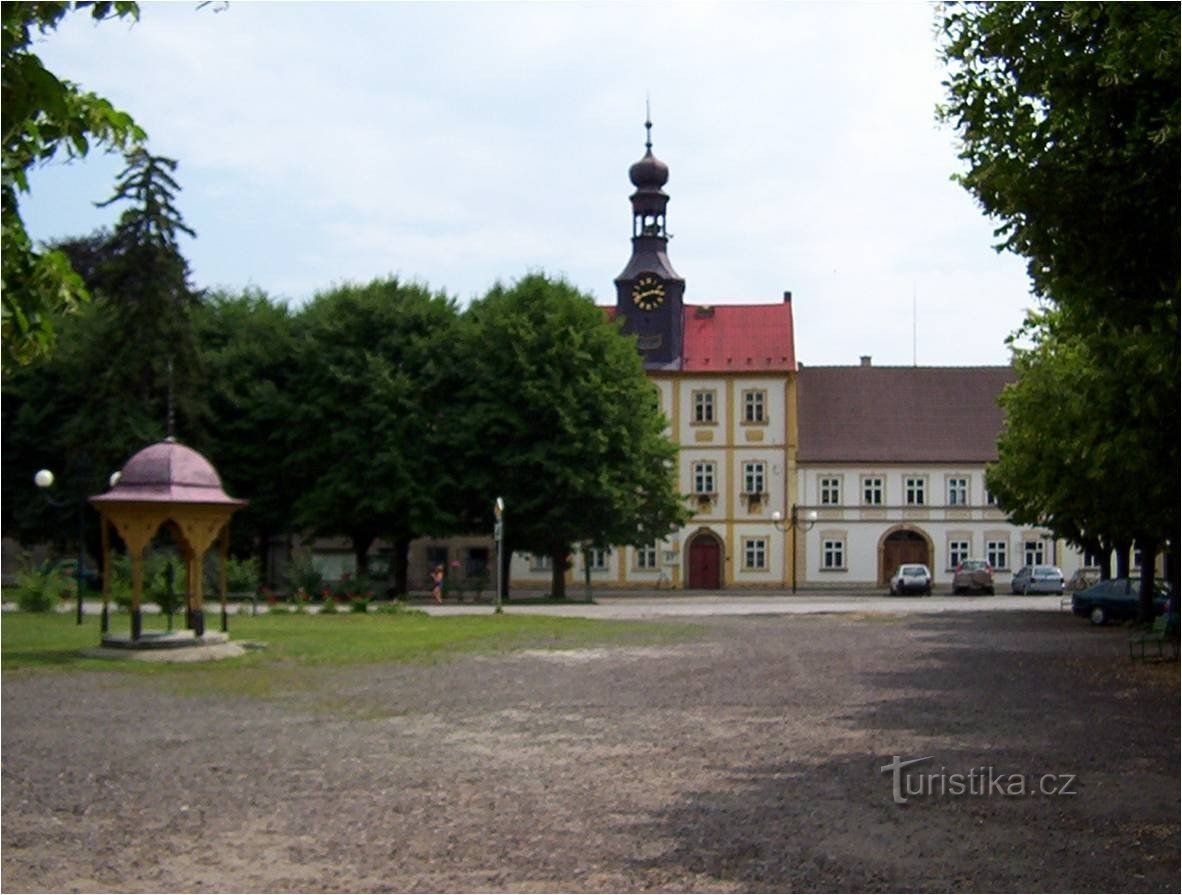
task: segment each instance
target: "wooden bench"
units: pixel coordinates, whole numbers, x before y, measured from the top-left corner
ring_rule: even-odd
[[[1174,660],[1179,657],[1179,616],[1172,613],[1164,613],[1156,618],[1151,629],[1138,631],[1130,635],[1129,642],[1130,658],[1145,660],[1152,658],[1163,660],[1167,658],[1167,644],[1172,650]],[[1151,656],[1151,647],[1157,655]]]

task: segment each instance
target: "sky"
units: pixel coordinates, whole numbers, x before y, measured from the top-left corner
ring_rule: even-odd
[[[179,209],[198,237],[180,241],[198,287],[239,292],[249,287],[296,306],[333,285],[395,275],[444,291],[464,306],[494,285],[538,271],[564,277],[601,304],[615,304],[614,280],[631,255],[630,166],[644,154],[646,97],[651,107],[653,153],[669,166],[669,255],[692,304],[774,303],[793,292],[797,358],[806,365],[848,365],[869,354],[876,365],[983,365],[1008,363],[1007,339],[1032,305],[1023,259],[995,251],[995,226],[951,176],[961,169],[954,133],[934,119],[943,92],[929,3],[536,3],[234,2],[224,6],[145,1],[137,24],[72,15],[36,45],[47,67],[131,113],[148,133],[150,152],[178,159]],[[21,207],[31,235],[41,241],[83,235],[116,222],[120,209],[92,205],[110,196],[122,158],[94,152],[85,159],[36,170]]]

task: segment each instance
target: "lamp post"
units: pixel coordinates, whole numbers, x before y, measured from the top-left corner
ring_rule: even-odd
[[[817,510],[808,510],[803,519],[800,517],[799,508],[796,504],[792,504],[789,524],[791,536],[792,577],[791,590],[794,596],[797,592],[797,556],[796,533],[798,529],[806,532],[812,529],[818,518]],[[783,514],[777,510],[772,513],[772,521],[775,528],[782,532],[788,531],[783,522]]]
[[[495,578],[495,592],[494,601],[496,614],[502,614],[501,582],[502,572],[503,515],[504,511],[504,503],[503,498],[497,497],[494,504],[494,514],[495,520],[494,529],[496,573]]]
[[[77,603],[76,608],[76,623],[81,625],[83,621],[83,591],[84,571],[83,567],[85,547],[84,543],[85,525],[84,515],[85,505],[85,496],[77,502],[77,517],[78,521],[77,536],[78,540],[75,576]],[[75,502],[67,500],[56,500],[48,496],[48,489],[52,487],[55,481],[55,475],[49,469],[41,469],[35,474],[34,479],[36,486],[42,490],[44,499],[53,507],[67,507]]]

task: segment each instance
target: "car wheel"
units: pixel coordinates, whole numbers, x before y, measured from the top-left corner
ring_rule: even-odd
[[[995,594],[995,590],[994,587],[990,586],[990,587],[986,588],[986,594],[991,596]]]
[[[1104,625],[1107,620],[1107,615],[1102,607],[1097,606],[1093,608],[1089,616],[1091,624],[1098,626]]]
[[[931,596],[932,592],[932,589],[929,585],[923,592],[925,596]]]

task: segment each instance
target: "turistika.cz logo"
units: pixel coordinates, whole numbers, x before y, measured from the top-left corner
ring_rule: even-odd
[[[908,770],[914,766],[932,760],[933,756],[911,759],[893,756],[889,764],[881,766],[880,773],[891,773],[893,801],[897,804],[906,804],[911,798],[956,797],[960,796],[1018,798],[1034,796],[1076,796],[1076,774],[1042,774],[1000,773],[990,766],[977,767],[967,772],[949,772],[943,765],[936,771],[926,772]]]

